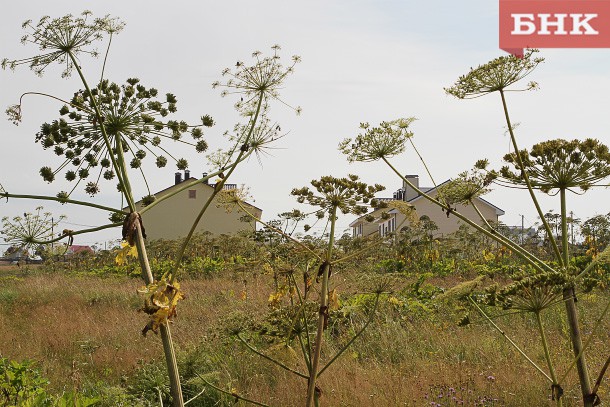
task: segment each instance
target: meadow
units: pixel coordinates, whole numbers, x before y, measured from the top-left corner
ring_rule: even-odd
[[[550,388],[546,382],[484,318],[471,312],[469,326],[458,326],[467,306],[445,293],[486,273],[500,273],[519,261],[508,254],[483,245],[468,258],[447,250],[411,248],[411,254],[420,252],[419,259],[405,254],[405,246],[394,242],[364,255],[334,271],[332,278],[339,297],[330,316],[321,358],[334,354],[366,321],[372,309],[372,288],[382,281],[384,289],[371,324],[319,380],[322,401],[328,406],[553,406]],[[112,265],[112,252],[37,267],[1,268],[0,321],[3,333],[0,355],[5,360],[27,363],[33,375],[43,379],[37,386],[50,396],[79,395],[82,405],[116,406],[160,405],[160,400],[169,401],[169,389],[159,338],[149,332],[145,338],[140,332],[147,320],[139,310],[144,297],[136,292],[141,285],[136,264]],[[282,256],[290,254],[286,243],[262,244],[247,238],[221,238],[199,237],[188,254],[181,286],[187,295],[172,326],[186,400],[199,394],[189,405],[202,406],[250,405],[243,398],[274,406],[302,405],[306,382],[249,350],[236,335],[247,339],[250,345],[295,369],[306,370],[294,336],[290,335],[291,293],[284,284],[287,271],[282,268]],[[493,320],[536,362],[544,366],[544,353],[535,332],[535,320],[530,313],[514,313]],[[551,310],[542,313],[558,371],[570,364],[570,342],[564,314]],[[598,289],[578,295],[578,305],[585,334],[606,305],[607,291]],[[599,335],[590,346],[590,368],[597,373],[605,362],[610,324],[606,319]],[[168,262],[163,256],[176,242],[160,242],[149,247],[154,273],[162,273]],[[563,405],[578,406],[580,395],[575,371],[565,381]],[[340,243],[346,253],[358,242],[345,236]],[[607,383],[598,393],[602,400],[607,392]],[[505,314],[501,309],[489,309],[491,315]]]

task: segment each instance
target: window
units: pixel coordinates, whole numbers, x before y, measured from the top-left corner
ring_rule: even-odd
[[[189,199],[196,199],[196,190],[190,190],[189,189],[188,194]]]

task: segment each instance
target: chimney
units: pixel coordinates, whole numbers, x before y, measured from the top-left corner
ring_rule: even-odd
[[[182,182],[182,173],[180,172],[176,172],[175,175],[175,185],[176,185]]]
[[[189,170],[185,170],[184,173],[185,174],[184,179],[186,180],[190,179],[190,172]]]
[[[409,201],[419,196],[419,193],[411,187],[405,182],[403,180],[404,197],[404,201]],[[419,179],[418,175],[405,175],[405,178],[412,183],[415,187],[419,188]]]
[[[405,195],[405,190],[402,188],[396,192],[397,196],[397,200],[399,200],[404,201]]]
[[[206,178],[208,175],[208,173],[206,172],[203,173],[203,178]],[[209,180],[207,179],[205,179],[204,182],[207,185],[209,185]]]

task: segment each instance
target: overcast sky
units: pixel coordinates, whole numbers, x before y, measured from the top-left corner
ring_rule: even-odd
[[[294,53],[303,57],[281,94],[283,101],[304,108],[301,117],[282,105],[273,105],[270,117],[289,133],[260,165],[255,158],[239,168],[229,182],[248,185],[258,207],[263,208],[265,220],[297,206],[289,191],[323,175],[359,174],[365,182],[385,184],[387,197],[402,184],[382,163],[349,164],[336,148],[341,139],[357,135],[359,122],[377,122],[415,115],[415,142],[438,183],[472,167],[476,159],[487,158],[497,169],[510,147],[498,94],[464,102],[446,95],[443,90],[470,68],[503,54],[498,48],[498,4],[496,0],[360,1],[174,1],[140,0],[68,1],[26,0],[5,6],[0,17],[0,58],[18,58],[34,55],[36,48],[19,44],[22,21],[47,15],[58,17],[68,13],[77,14],[87,8],[99,16],[108,14],[122,18],[127,24],[123,32],[114,38],[105,77],[119,83],[135,75],[146,85],[178,96],[178,118],[195,123],[202,114],[211,114],[218,124],[205,134],[211,149],[224,146],[221,134],[238,120],[229,100],[210,87],[225,67],[234,66],[237,60],[249,61],[253,50],[268,52],[273,44],[281,44],[286,63]],[[610,144],[609,129],[610,51],[606,49],[542,50],[546,60],[530,78],[540,83],[540,91],[509,95],[508,101],[513,121],[521,124],[516,131],[520,147],[528,148],[536,142],[556,138],[595,138]],[[11,193],[55,194],[68,188],[60,180],[48,186],[37,173],[42,165],[58,166],[58,158],[32,141],[41,123],[57,118],[60,104],[32,96],[24,101],[23,123],[16,128],[7,120],[1,120],[0,184]],[[24,67],[15,72],[0,71],[0,104],[5,107],[16,103],[25,91],[47,92],[67,99],[82,86],[76,75],[61,80],[59,67],[51,69],[40,79]],[[527,226],[538,220],[524,192],[497,188],[485,198],[507,212],[500,220],[510,225],[520,225],[522,213]],[[608,212],[608,189],[602,187],[583,196],[569,196],[569,208],[581,219]],[[75,207],[44,204],[51,212],[69,216],[62,228],[77,229],[104,223],[107,214]],[[420,186],[432,184],[413,151],[393,160],[402,172],[420,175]],[[39,203],[13,200],[0,203],[0,216],[11,216],[33,210]],[[154,192],[173,184],[174,169],[169,166],[162,170],[153,170],[149,181]],[[119,229],[77,238],[75,244],[90,244],[120,237]],[[210,169],[204,156],[189,153],[190,171],[196,176]],[[117,208],[121,202],[109,184],[96,199]],[[91,82],[99,76],[102,60],[82,61]],[[559,209],[558,198],[543,198],[544,210]],[[136,185],[136,197],[146,195],[143,185]],[[345,226],[354,218],[342,217],[340,225]]]

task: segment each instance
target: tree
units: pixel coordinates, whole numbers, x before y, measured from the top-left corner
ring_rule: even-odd
[[[585,239],[585,244],[589,245],[589,253],[594,255],[600,253],[610,242],[610,213],[605,215],[597,215],[584,221],[581,225],[580,230]]]

